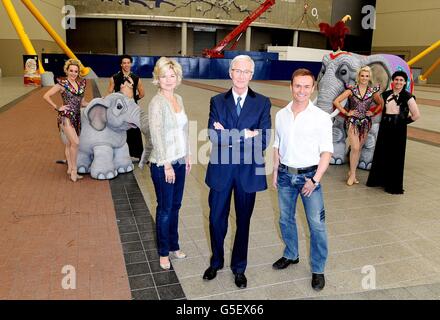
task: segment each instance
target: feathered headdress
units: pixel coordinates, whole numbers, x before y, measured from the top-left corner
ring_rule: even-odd
[[[343,19],[339,21],[333,26],[331,26],[327,23],[319,23],[320,32],[326,36],[329,40],[333,51],[337,51],[342,49],[344,45],[344,41],[346,34],[349,34],[350,30],[345,24],[346,21],[351,19],[350,15],[346,15]]]

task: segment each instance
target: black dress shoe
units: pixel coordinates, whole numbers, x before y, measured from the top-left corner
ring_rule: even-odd
[[[314,290],[319,291],[323,289],[325,285],[325,279],[324,274],[320,274],[312,273],[312,280],[311,285]]]
[[[298,258],[294,260],[288,259],[284,257],[282,257],[273,264],[273,268],[278,270],[280,269],[284,269],[291,264],[296,264],[299,262],[299,258]]]
[[[247,279],[244,273],[236,273],[235,276],[235,283],[238,288],[242,289],[246,288],[247,284]]]
[[[205,280],[211,280],[215,278],[219,269],[215,268],[210,266],[204,273],[203,278]]]

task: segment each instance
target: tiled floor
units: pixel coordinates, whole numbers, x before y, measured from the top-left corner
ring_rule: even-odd
[[[137,300],[182,300],[186,298],[173,267],[168,271],[161,269],[159,265],[159,256],[157,251],[155,223],[146,204],[133,173],[121,174],[115,179],[109,181],[115,210],[121,244],[124,255],[124,259],[127,272],[132,299]],[[102,96],[96,82],[93,82],[94,97],[100,97]]]
[[[359,171],[360,184],[352,187],[345,186],[346,166],[331,166],[323,181],[330,252],[326,273],[327,286],[321,293],[315,293],[310,286],[310,273],[308,264],[309,236],[302,206],[298,204],[298,216],[300,243],[300,263],[282,271],[274,271],[270,265],[281,255],[283,248],[279,233],[277,195],[272,188],[258,194],[251,226],[247,289],[239,290],[234,286],[232,274],[226,265],[214,281],[204,282],[201,277],[209,262],[208,189],[204,183],[209,142],[201,131],[206,127],[210,98],[216,92],[186,83],[179,88],[195,133],[191,138],[196,163],[187,179],[179,223],[181,248],[189,255],[186,259],[172,261],[172,270],[164,271],[159,268],[155,242],[154,218],[155,196],[148,170],[135,169],[134,174],[120,175],[109,183],[86,178],[74,186],[66,182],[60,185],[64,168],[52,164],[54,159],[62,157],[62,148],[56,137],[57,130],[43,101],[35,96],[23,109],[12,107],[6,112],[0,112],[0,124],[9,131],[16,130],[0,140],[8,146],[0,154],[1,180],[0,205],[1,212],[0,235],[3,244],[0,250],[0,298],[63,298],[68,299],[131,298],[138,299],[383,299],[438,299],[440,290],[440,176],[438,172],[439,146],[408,140],[405,177],[405,196],[393,196],[365,185],[367,171]],[[50,289],[60,280],[58,265],[64,261],[63,256],[79,262],[86,277],[81,277],[81,291],[70,293]],[[434,105],[421,105],[422,119],[411,126],[439,133],[440,109]],[[256,91],[281,100],[289,100],[288,87],[275,83],[253,82],[252,86]],[[416,87],[416,95],[426,102],[440,100],[440,87]],[[26,115],[38,124],[20,141],[20,134],[27,131],[14,123]],[[234,210],[231,210],[230,225],[226,242],[226,261],[228,265],[235,226]],[[145,109],[156,90],[149,79],[143,79],[147,94],[140,104]],[[227,89],[228,81],[193,81]],[[29,147],[45,145],[45,156],[30,152]],[[90,206],[100,195],[110,198],[114,201]],[[24,289],[30,280],[35,290],[31,297]],[[106,88],[107,79],[98,79],[98,86],[103,93]],[[76,191],[66,199],[58,188]],[[272,106],[272,121],[280,105],[282,101]],[[268,148],[266,160],[270,169],[272,149]],[[27,164],[12,172],[12,164]],[[371,289],[371,277],[375,273],[375,290]],[[48,271],[40,263],[46,258]],[[33,139],[38,136],[43,141],[38,144]],[[30,153],[34,157],[32,162],[26,161]],[[40,276],[31,275],[41,269]],[[84,192],[86,200],[80,200]],[[0,105],[10,102],[1,100]],[[36,115],[44,116],[38,121]]]
[[[114,208],[108,181],[97,181],[87,177],[75,183],[69,181],[65,166],[56,164],[55,159],[64,159],[64,150],[59,136],[56,119],[56,113],[43,101],[42,95],[49,88],[42,88],[34,91],[7,110],[0,109],[0,244],[0,299],[131,299],[130,289],[117,227]],[[92,96],[89,85],[85,95],[89,101]],[[76,289],[70,289],[62,284],[70,283]],[[19,86],[15,93],[21,92]],[[57,104],[61,100],[58,95]]]
[[[345,186],[344,176],[347,170],[345,166],[332,166],[327,173],[324,182],[330,250],[330,254],[326,272],[327,278],[327,288],[318,294],[310,288],[310,273],[308,265],[308,232],[301,205],[298,214],[301,232],[300,237],[301,263],[284,271],[273,271],[271,265],[281,254],[283,247],[279,234],[276,191],[270,190],[258,194],[256,208],[252,219],[248,268],[246,272],[248,279],[248,288],[240,291],[235,287],[230,269],[224,268],[215,280],[207,283],[201,279],[204,269],[208,266],[210,253],[209,244],[207,193],[208,189],[204,183],[206,164],[197,163],[187,181],[180,221],[181,246],[188,254],[188,258],[172,263],[188,299],[281,299],[322,297],[329,298],[378,298],[388,295],[386,289],[406,287],[428,283],[437,283],[440,279],[439,255],[440,243],[437,235],[440,230],[439,202],[440,176],[435,169],[435,164],[438,160],[438,148],[425,143],[408,141],[405,180],[406,192],[404,196],[391,196],[381,190],[364,187],[367,171],[360,171],[361,184],[354,187]],[[190,119],[196,121],[198,133],[206,124],[210,98],[216,92],[190,86],[192,80],[179,87],[179,92],[183,97]],[[136,176],[149,208],[154,212],[154,193],[148,171],[135,170]],[[271,97],[289,99],[288,88],[261,83],[253,83],[252,88]],[[367,274],[362,274],[362,267],[373,265],[376,272],[376,290],[367,292],[362,287],[362,281]],[[226,244],[226,256],[230,256],[234,225],[234,213],[232,209]],[[227,88],[228,81],[199,81],[213,86]],[[148,81],[144,81],[148,93],[143,107],[156,90]],[[202,136],[198,141],[191,141],[201,149],[206,143]],[[272,107],[272,117],[278,108]],[[401,297],[405,294],[397,291]],[[198,158],[203,158],[199,151]],[[412,293],[411,298],[418,297]]]
[[[133,299],[152,300],[164,299],[168,300],[173,299],[181,299],[185,297],[177,276],[173,268],[169,271],[165,271],[160,268],[158,263],[159,257],[157,253],[155,235],[156,237],[155,224],[149,211],[133,174],[129,173],[110,181],[112,196],[115,206],[116,215],[127,272],[132,295]]]
[[[23,97],[37,88],[33,86],[23,86],[23,77],[0,77],[0,111],[4,111],[11,106],[9,104],[15,100]]]

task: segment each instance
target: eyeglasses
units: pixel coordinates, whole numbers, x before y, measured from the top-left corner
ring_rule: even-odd
[[[254,73],[252,72],[254,71],[246,70],[236,69],[232,69],[232,70],[236,75],[240,75],[245,74],[243,75],[249,76]]]

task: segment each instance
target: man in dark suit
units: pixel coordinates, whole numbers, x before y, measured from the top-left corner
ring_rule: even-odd
[[[263,153],[270,138],[271,121],[270,110],[271,104],[268,98],[253,91],[248,86],[254,71],[254,62],[249,56],[241,55],[234,58],[230,63],[229,74],[232,80],[232,88],[227,92],[211,97],[208,127],[212,148],[205,181],[210,188],[209,198],[210,214],[210,231],[212,255],[209,268],[204,272],[203,279],[210,280],[215,278],[218,270],[224,267],[224,239],[227,233],[229,212],[232,193],[234,197],[236,216],[236,231],[231,260],[231,269],[235,276],[235,284],[240,288],[246,288],[247,280],[244,273],[247,265],[247,260],[250,220],[253,210],[257,191],[267,190]]]

